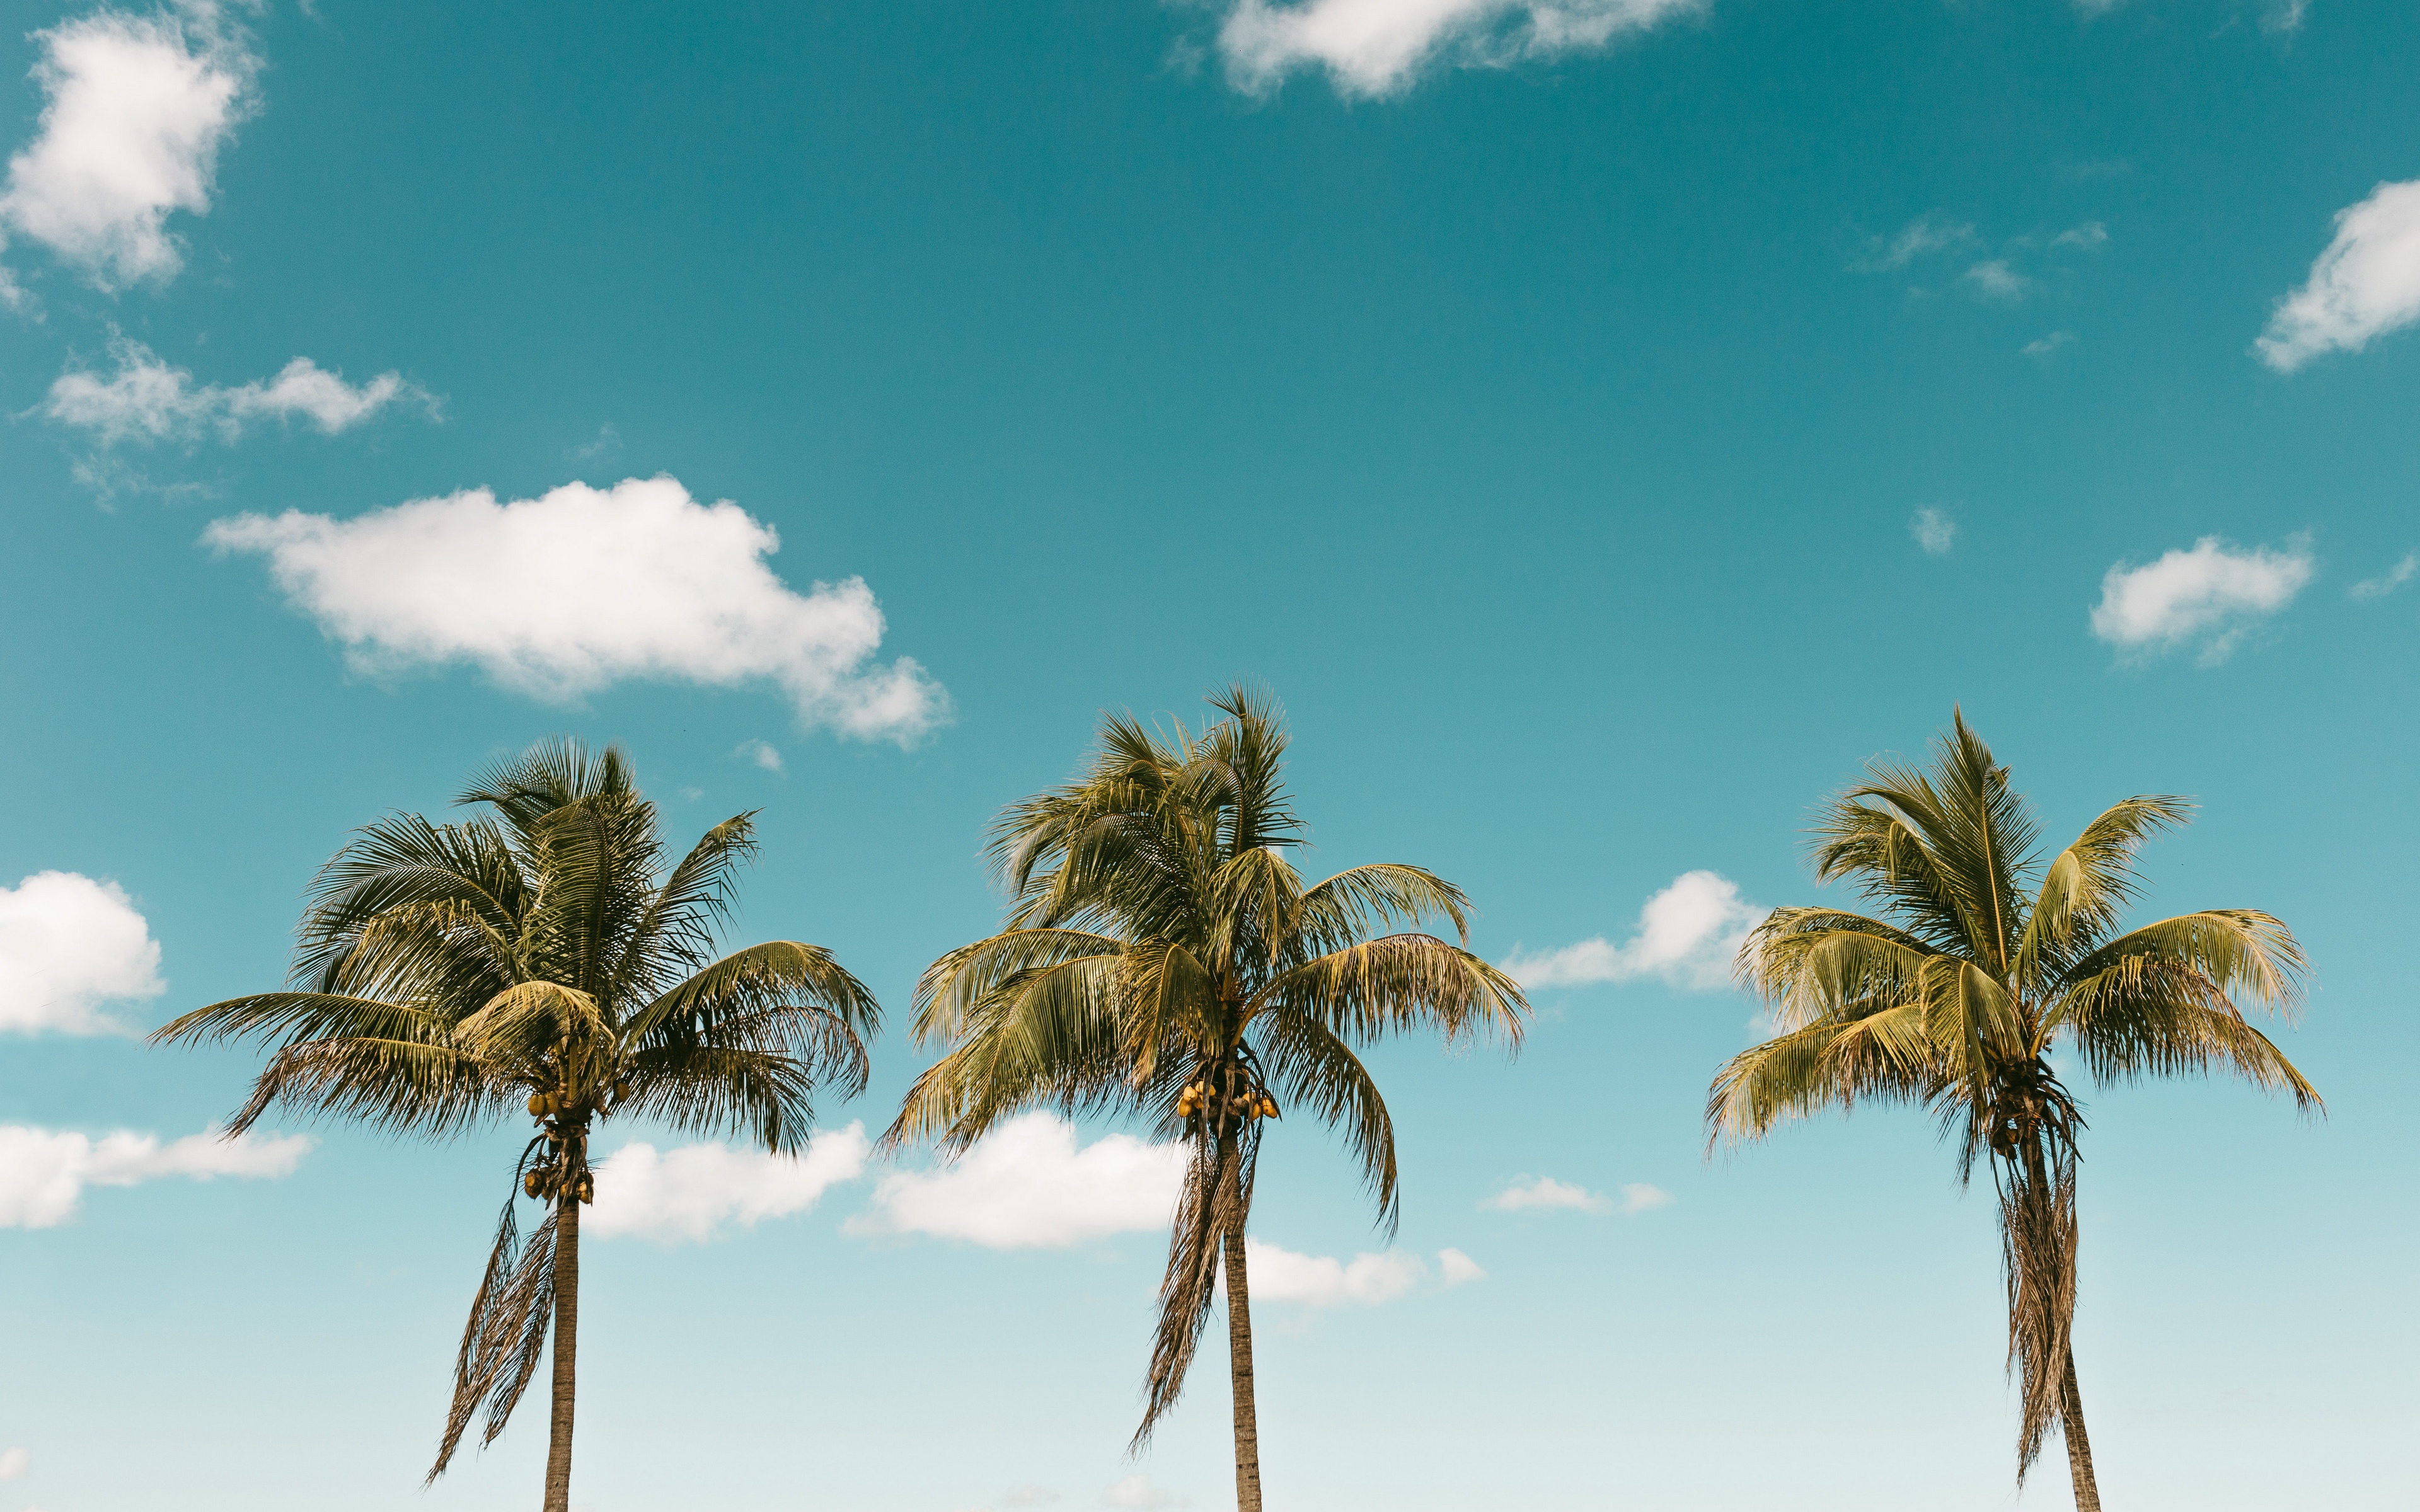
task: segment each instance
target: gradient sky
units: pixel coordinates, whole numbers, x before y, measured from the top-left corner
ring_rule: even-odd
[[[504,1509],[536,1490],[544,1403],[424,1494],[457,1340],[519,1133],[427,1148],[291,1122],[239,1149],[213,1141],[257,1057],[147,1051],[138,1035],[182,1010],[281,980],[301,889],[350,828],[391,808],[440,810],[477,767],[551,733],[626,742],[676,840],[758,807],[766,843],[735,933],[827,944],[903,1019],[918,969],[998,918],[978,848],[1000,806],[1068,775],[1107,707],[1196,719],[1213,685],[1259,676],[1288,703],[1312,872],[1384,858],[1432,866],[1476,898],[1475,948],[1530,979],[1539,1022],[1520,1060],[1406,1042],[1379,1053],[1406,1165],[1404,1227],[1390,1243],[1326,1136],[1289,1120],[1262,1165],[1262,1435],[1272,1505],[1301,1511],[2065,1507],[2062,1466],[2015,1493],[1993,1215],[1915,1113],[1818,1121],[1708,1163],[1699,1117],[1709,1074],[1759,1032],[1721,953],[1759,908],[1813,896],[1800,846],[1809,807],[1880,753],[1916,753],[1962,705],[2061,838],[2127,793],[2191,794],[2198,823],[2147,853],[2148,909],[2254,905],[2284,917],[2316,964],[2307,1015],[2280,1041],[2330,1101],[2321,1122],[2232,1083],[2087,1088],[2078,1363],[2104,1491],[2132,1511],[2409,1507],[2419,1409],[2409,1089],[2419,503],[2420,12],[2377,0],[1753,4],[1745,0],[1098,0],[1079,5],[358,5],[100,11],[40,0],[5,41],[0,277],[0,1511]],[[1131,1461],[1166,1158],[1116,1130],[1030,1123],[954,1173],[863,1158],[923,1055],[896,1029],[876,1047],[875,1085],[795,1169],[616,1127],[583,1288],[579,1505],[899,1512],[1219,1505],[1230,1493],[1221,1358]]]

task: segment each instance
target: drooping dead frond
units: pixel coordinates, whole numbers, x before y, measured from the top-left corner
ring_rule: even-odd
[[[500,1436],[544,1353],[555,1303],[554,1221],[544,1222],[523,1243],[518,1230],[515,1197],[508,1197],[501,1213],[494,1246],[471,1309],[458,1355],[454,1393],[439,1452],[426,1480],[432,1484],[445,1470],[472,1419],[485,1410],[486,1426],[480,1441],[483,1446]]]
[[[1249,1211],[1259,1141],[1258,1127],[1249,1125],[1237,1134],[1219,1140],[1196,1140],[1171,1232],[1169,1260],[1158,1300],[1158,1319],[1145,1388],[1145,1412],[1128,1446],[1131,1454],[1145,1445],[1160,1418],[1175,1405],[1218,1288],[1225,1241],[1230,1234],[1242,1235]]]
[[[2017,1480],[2021,1487],[2053,1426],[2064,1423],[2075,1300],[2078,1233],[2075,1207],[2075,1155],[2071,1147],[2056,1144],[2021,1163],[2009,1163],[2000,1194],[2004,1274],[2009,1304],[2009,1372],[2018,1380],[2021,1400]]]

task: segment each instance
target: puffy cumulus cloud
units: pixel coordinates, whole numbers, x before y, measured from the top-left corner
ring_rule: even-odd
[[[2376,578],[2356,582],[2348,591],[2350,596],[2357,600],[2374,600],[2394,593],[2420,573],[2420,551],[2408,552],[2386,572]]]
[[[1080,1147],[1073,1125],[1052,1114],[1036,1112],[1006,1121],[952,1163],[931,1171],[889,1173],[877,1184],[868,1211],[849,1218],[845,1230],[857,1235],[914,1234],[969,1242],[991,1249],[1065,1248],[1125,1233],[1164,1229],[1172,1217],[1186,1165],[1184,1148],[1114,1134]]]
[[[1254,1302],[1286,1302],[1319,1307],[1382,1305],[1408,1295],[1432,1277],[1432,1268],[1419,1256],[1400,1251],[1358,1254],[1349,1261],[1295,1253],[1257,1240],[1246,1241],[1249,1291]],[[1486,1273],[1463,1251],[1440,1250],[1435,1273],[1447,1288],[1482,1277]]]
[[[252,81],[259,62],[207,0],[147,16],[106,8],[35,35],[41,51],[33,73],[46,99],[36,139],[9,162],[8,189],[0,197],[0,223],[50,247],[104,290],[175,274],[182,254],[165,221],[176,210],[203,214],[209,208],[218,153],[253,106]]]
[[[0,1125],[0,1227],[50,1228],[73,1217],[87,1186],[126,1187],[170,1176],[207,1180],[217,1177],[276,1178],[289,1175],[314,1142],[306,1136],[226,1136],[214,1131],[188,1136],[164,1145],[154,1135],[119,1131],[95,1140],[80,1133],[51,1131],[30,1126]]]
[[[256,423],[304,421],[324,435],[334,435],[364,423],[397,402],[419,404],[435,419],[440,408],[434,397],[391,370],[355,387],[305,357],[296,357],[272,378],[232,387],[194,383],[191,372],[172,366],[142,344],[119,335],[111,340],[112,372],[71,368],[54,380],[39,411],[54,424],[88,431],[100,444],[192,442],[212,435],[230,445]]]
[[[46,872],[28,876],[13,888],[0,888],[0,1030],[88,1034],[123,1030],[99,1011],[104,1002],[153,997],[166,990],[159,972],[161,950],[127,893],[114,882],[99,882],[73,872]]]
[[[1698,8],[1703,0],[1299,0],[1293,4],[1272,4],[1267,0],[1233,0],[1218,30],[1218,46],[1233,86],[1251,94],[1267,93],[1298,69],[1324,69],[1339,93],[1349,98],[1377,98],[1402,93],[1430,66],[1496,67],[1606,48],[1618,34],[1647,29],[1674,14]]]
[[[1567,1210],[1600,1213],[1611,1211],[1612,1203],[1606,1196],[1546,1176],[1528,1180],[1517,1180],[1479,1204],[1482,1210],[1512,1211],[1538,1210]]]
[[[601,1237],[634,1235],[666,1242],[705,1242],[729,1222],[752,1228],[760,1221],[810,1210],[831,1186],[857,1179],[865,1169],[872,1147],[860,1121],[816,1134],[801,1155],[776,1155],[712,1144],[692,1145],[661,1152],[648,1143],[632,1143],[617,1149],[597,1167],[594,1211],[587,1226]]]
[[[21,1478],[30,1467],[30,1457],[28,1451],[20,1445],[0,1451],[0,1480]]]
[[[1625,981],[1653,975],[1676,986],[1706,991],[1728,983],[1735,952],[1767,910],[1741,900],[1738,885],[1712,871],[1700,870],[1683,873],[1646,902],[1631,938],[1617,946],[1601,935],[1540,956],[1516,952],[1502,967],[1527,989]]]
[[[751,739],[740,743],[732,753],[735,758],[746,760],[761,769],[779,775],[785,770],[780,750],[762,739]]]
[[[725,687],[769,681],[788,695],[802,724],[828,726],[852,737],[911,742],[948,718],[948,696],[911,657],[874,664],[886,625],[871,590],[857,577],[794,593],[764,560],[781,547],[777,532],[729,501],[701,504],[674,477],[658,475],[600,489],[574,482],[534,499],[501,502],[486,488],[404,503],[343,520],[292,510],[274,517],[248,513],[213,522],[203,540],[218,550],[261,554],[288,600],[345,646],[356,670],[372,673],[470,662],[508,688],[548,700],[570,700],[627,678],[677,679]]]
[[[2379,184],[2368,197],[2336,214],[2335,238],[2319,256],[2304,285],[2280,300],[2255,348],[2261,360],[2278,372],[2291,372],[2330,349],[2361,350],[2374,337],[2420,321],[2420,180]]]
[[[1926,506],[1916,511],[1909,520],[1910,533],[1924,552],[1930,555],[1945,555],[1952,549],[1958,527],[1954,519],[1937,507]]]
[[[2209,666],[2224,660],[2254,627],[2288,606],[2315,575],[2316,567],[2306,543],[2298,536],[2280,548],[2238,549],[2215,536],[2203,537],[2190,549],[2173,549],[2146,565],[2114,564],[2104,576],[2101,599],[2090,614],[2093,634],[2125,653],[2155,655],[2191,644],[2200,646],[2200,661]]]

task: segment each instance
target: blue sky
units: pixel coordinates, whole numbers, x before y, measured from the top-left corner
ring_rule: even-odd
[[[1100,0],[1086,6],[315,6],[29,10],[5,41],[0,602],[0,1510],[521,1506],[538,1479],[540,1417],[419,1492],[514,1134],[430,1148],[296,1124],[235,1149],[207,1136],[241,1099],[251,1056],[147,1052],[135,1036],[178,1011],[280,980],[301,888],[349,828],[390,808],[439,810],[474,768],[551,733],[625,741],[678,837],[759,806],[766,843],[738,930],[830,945],[903,1017],[920,966],[997,918],[977,850],[1000,806],[1067,775],[1105,707],[1198,717],[1205,688],[1253,674],[1287,701],[1314,872],[1381,858],[1431,865],[1477,899],[1476,948],[1530,978],[1540,1022],[1518,1063],[1405,1043],[1379,1054],[1406,1165],[1404,1225],[1390,1247],[1324,1136],[1288,1123],[1262,1166],[1264,1472],[1279,1505],[1311,1510],[2063,1507],[2061,1476],[2015,1494],[1993,1216],[1914,1114],[1815,1122],[1710,1165],[1698,1120],[1708,1075],[1758,1031],[1719,955],[1757,909],[1813,895],[1798,847],[1808,807],[1880,752],[1914,752],[1962,705],[2061,835],[2126,793],[2192,794],[2201,818],[2149,853],[2149,908],[2259,906],[2295,928],[2317,967],[2307,1018],[2280,1039],[2330,1101],[2324,1122],[2227,1083],[2089,1089],[2078,1361],[2105,1492],[2131,1509],[2406,1506],[2420,1400],[2408,1286],[2409,891],[2420,513],[2420,16],[2369,0],[1774,6],[1736,0]],[[1227,1485],[1224,1382],[1207,1369],[1147,1457],[1124,1460],[1145,1350],[1163,1155],[1113,1129],[1031,1124],[955,1174],[862,1158],[921,1057],[898,1032],[806,1165],[783,1169],[642,1129],[602,1184],[583,1309],[579,1504],[908,1512],[1220,1504]]]

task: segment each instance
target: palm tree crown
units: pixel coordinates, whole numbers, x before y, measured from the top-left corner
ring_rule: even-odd
[[[801,1149],[814,1124],[812,1095],[821,1086],[855,1095],[868,1076],[861,1038],[879,1027],[874,997],[822,948],[781,940],[713,956],[740,866],[755,853],[751,813],[725,820],[668,869],[654,806],[639,793],[624,753],[562,742],[495,767],[460,797],[488,813],[453,825],[398,812],[363,828],[320,872],[300,926],[290,990],[233,998],[180,1016],[153,1038],[172,1041],[266,1041],[274,1050],[231,1128],[246,1130],[278,1103],[399,1133],[452,1136],[524,1112],[538,1125],[521,1153],[458,1355],[453,1404],[430,1480],[443,1471],[471,1418],[485,1406],[487,1443],[501,1433],[554,1334],[554,1426],[546,1505],[567,1505],[579,1205],[594,1199],[587,1147],[596,1124],[626,1115],[711,1136],[741,1136],[777,1152]],[[553,1217],[520,1243],[513,1204],[522,1196],[550,1202]]]
[[[1032,1106],[1140,1115],[1189,1151],[1188,1170],[1175,1220],[1138,1443],[1177,1398],[1224,1265],[1235,1391],[1239,1502],[1260,1505],[1243,1238],[1264,1124],[1285,1103],[1342,1131],[1386,1223],[1395,1220],[1400,1196],[1392,1126],[1383,1099],[1354,1047],[1422,1026],[1454,1037],[1499,1031],[1517,1047],[1528,1008],[1517,985],[1466,949],[1414,930],[1423,917],[1443,917],[1466,939],[1467,902],[1457,887],[1415,866],[1372,864],[1307,886],[1288,856],[1303,834],[1280,778],[1287,733],[1272,698],[1240,686],[1211,701],[1224,717],[1199,733],[1158,733],[1126,715],[1105,717],[1093,761],[1076,782],[1013,805],[996,825],[990,855],[1012,901],[1002,932],[951,951],[930,965],[917,987],[915,1033],[949,1050],[915,1082],[887,1141],[935,1138],[947,1153],[962,1150],[1009,1114]]]
[[[2227,1070],[2317,1110],[2319,1094],[2238,1007],[2237,998],[2288,1013],[2299,1005],[2304,956],[2284,923],[2250,909],[2204,910],[2118,932],[2138,885],[2133,857],[2145,839],[2187,821],[2192,806],[2180,798],[2143,795],[2115,805],[2045,861],[2029,807],[1961,715],[1937,745],[1930,771],[1885,762],[1822,810],[1812,851],[1819,881],[1843,880],[1880,907],[1881,918],[1826,906],[1778,908],[1753,933],[1738,957],[1741,978],[1769,1002],[1780,1032],[1728,1062],[1713,1083],[1706,1114],[1713,1139],[1761,1137],[1784,1119],[1876,1099],[1929,1108],[1959,1150],[1962,1181],[1984,1161],[2000,1194],[2010,1313],[2010,1363],[2021,1383],[2020,1481],[2055,1422],[2063,1427],[2080,1506],[2098,1507],[2069,1342],[2074,1298],[2074,1172],[2081,1112],[2048,1058],[2060,1046],[2100,1083]]]

